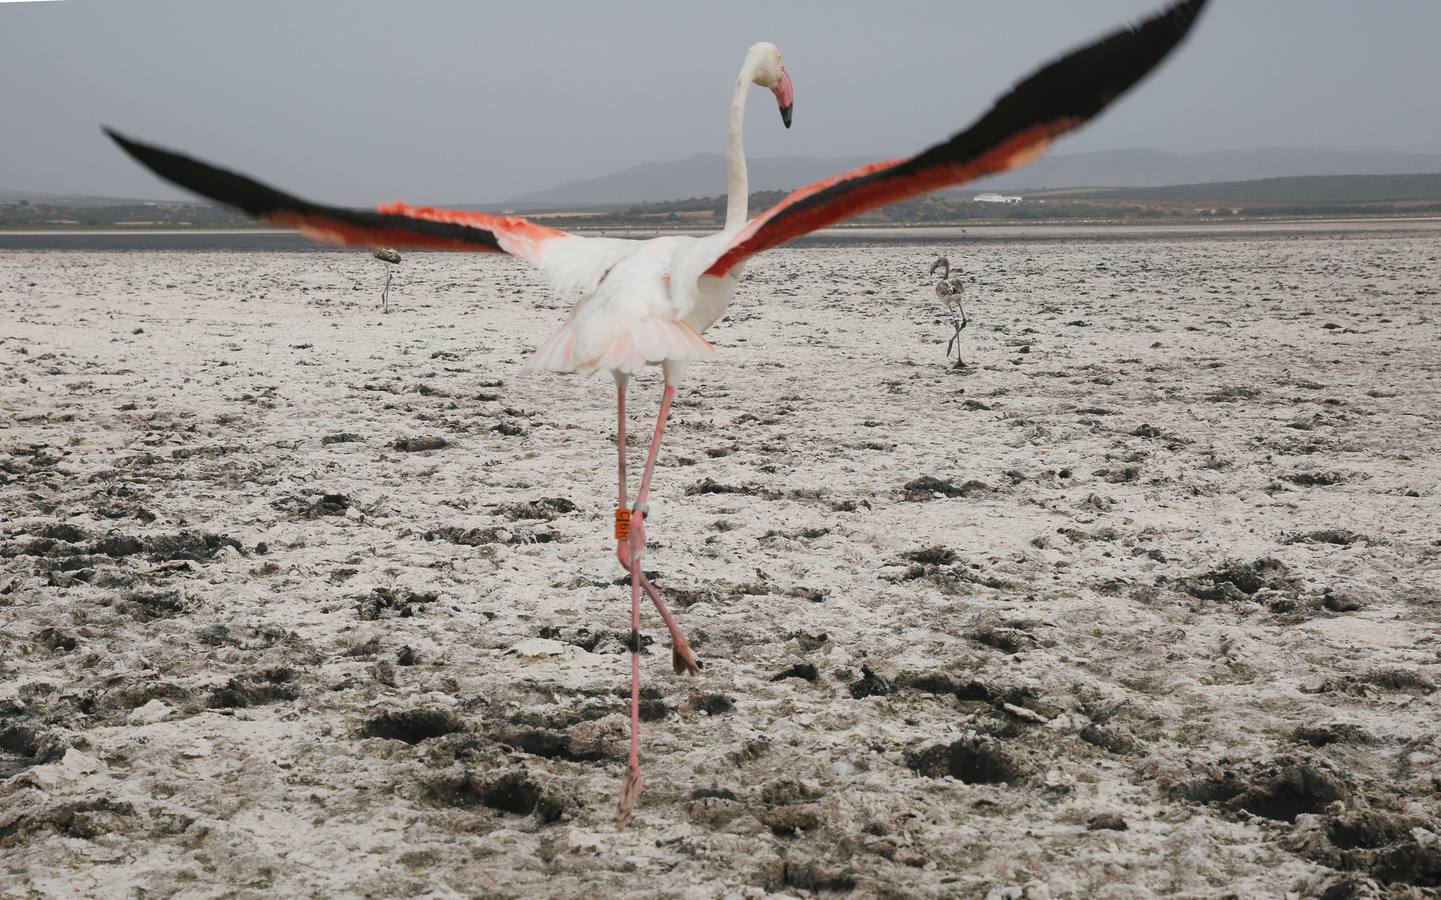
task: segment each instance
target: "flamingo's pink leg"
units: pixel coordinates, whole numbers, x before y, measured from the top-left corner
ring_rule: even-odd
[[[676,673],[699,674],[700,667],[683,633],[656,590],[634,562],[643,554],[645,543],[644,515],[651,481],[666,421],[676,392],[673,384],[667,381],[663,392],[655,430],[631,518],[630,553],[634,573],[638,573],[640,582],[665,622],[672,638],[673,668]]]
[[[630,818],[644,783],[639,764],[639,592],[640,588],[638,559],[629,559],[634,554],[620,552],[622,547],[629,547],[627,543],[618,540],[617,555],[623,565],[628,565],[632,573],[631,608],[631,721],[630,748],[627,774],[623,782],[618,804],[616,819],[618,827],[624,827]],[[618,420],[617,438],[618,458],[618,510],[625,510],[627,497],[625,426],[625,401],[627,376],[616,372]]]
[[[640,678],[639,663],[640,638],[639,625],[640,595],[639,554],[632,554],[631,605],[631,631],[630,635],[631,671],[630,746],[627,773],[623,782],[617,810],[617,826],[623,828],[630,818],[644,783],[639,760],[639,682]]]
[[[632,581],[638,580],[665,623],[671,638],[673,653],[673,668],[676,673],[698,674],[702,666],[696,659],[680,626],[662,600],[656,588],[634,562],[633,558],[644,551],[643,513],[631,512],[631,539],[617,541],[616,556],[622,567],[632,574]],[[641,509],[648,491],[650,477],[657,455],[661,434],[675,391],[673,385],[667,384],[662,400],[662,405],[641,488],[642,494],[637,498],[636,511]],[[618,509],[626,508],[627,489],[625,469],[624,420],[624,375],[617,374],[618,394],[618,407],[621,411],[621,421],[618,433],[620,487]]]
[[[644,511],[664,429],[675,394],[675,386],[668,381],[664,389],[655,429],[638,493],[630,514],[628,539],[618,539],[616,552],[618,560],[629,569],[631,577],[632,621],[631,640],[632,668],[631,713],[631,737],[628,773],[623,783],[617,814],[617,824],[622,827],[628,822],[644,783],[639,764],[639,592],[644,589],[653,602],[671,633],[674,671],[697,674],[701,668],[673,616],[662,601],[656,588],[645,576],[641,568],[641,559],[645,548]],[[624,382],[618,374],[618,409],[622,412],[618,433],[620,509],[625,508],[626,486],[624,450]]]
[[[649,488],[665,424],[676,392],[673,384],[667,382],[664,387],[653,439],[650,446],[646,464],[637,498],[636,505],[638,509],[643,506],[648,498]]]

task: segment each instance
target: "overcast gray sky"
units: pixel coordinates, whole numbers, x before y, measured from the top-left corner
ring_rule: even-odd
[[[731,86],[745,48],[758,39],[778,43],[796,85],[795,128],[784,132],[768,95],[758,90],[750,98],[746,148],[751,156],[895,156],[919,149],[963,127],[1005,88],[1053,55],[1160,7],[1158,0],[967,2],[752,2],[466,2],[462,0],[67,0],[41,3],[0,3],[0,188],[149,197],[180,196],[117,152],[99,133],[99,123],[248,173],[318,200],[359,204],[391,199],[455,203],[492,201],[645,162],[721,151]],[[1157,74],[1090,127],[1057,145],[1056,153],[1139,147],[1186,151],[1284,146],[1441,152],[1440,2],[1436,0],[1215,0],[1190,40]]]

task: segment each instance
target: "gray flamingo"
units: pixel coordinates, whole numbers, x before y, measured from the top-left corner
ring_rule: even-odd
[[[932,275],[941,270],[940,280],[935,285],[935,294],[946,307],[955,331],[948,344],[946,354],[948,358],[954,346],[957,356],[956,368],[965,368],[959,349],[959,340],[961,332],[968,324],[968,319],[961,302],[965,292],[964,278],[958,275],[955,279],[950,277],[951,268],[948,258],[942,256],[936,259],[929,270]]]
[[[372,257],[390,265],[385,266],[387,276],[382,295],[383,311],[388,313],[388,289],[390,285],[392,274],[391,265],[399,265],[402,258],[400,253],[394,249],[376,245],[372,250]]]

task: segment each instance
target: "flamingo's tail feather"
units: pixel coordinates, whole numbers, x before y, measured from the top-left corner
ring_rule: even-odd
[[[715,349],[694,327],[682,321],[648,317],[641,320],[624,333],[601,343],[580,341],[574,321],[567,323],[554,335],[541,345],[527,365],[528,369],[570,372],[588,375],[598,371],[617,371],[629,374],[639,373],[646,365],[707,359],[715,356]]]

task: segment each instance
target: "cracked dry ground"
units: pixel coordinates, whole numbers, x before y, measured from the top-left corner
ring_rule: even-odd
[[[715,336],[721,361],[695,367],[682,387],[658,470],[646,566],[674,605],[707,668],[697,679],[671,675],[664,629],[645,617],[645,794],[628,831],[610,824],[627,742],[627,595],[608,534],[613,494],[611,381],[522,374],[520,363],[565,314],[524,265],[504,258],[410,254],[384,317],[362,253],[0,253],[0,807],[0,883],[6,893],[692,896],[837,893],[933,897],[1434,896],[1441,878],[1438,746],[1441,435],[1437,230],[1258,238],[854,246],[779,250],[757,262]],[[940,251],[973,274],[965,372],[946,368],[946,326],[924,271]],[[632,392],[631,434],[646,435],[660,386],[650,377]]]

